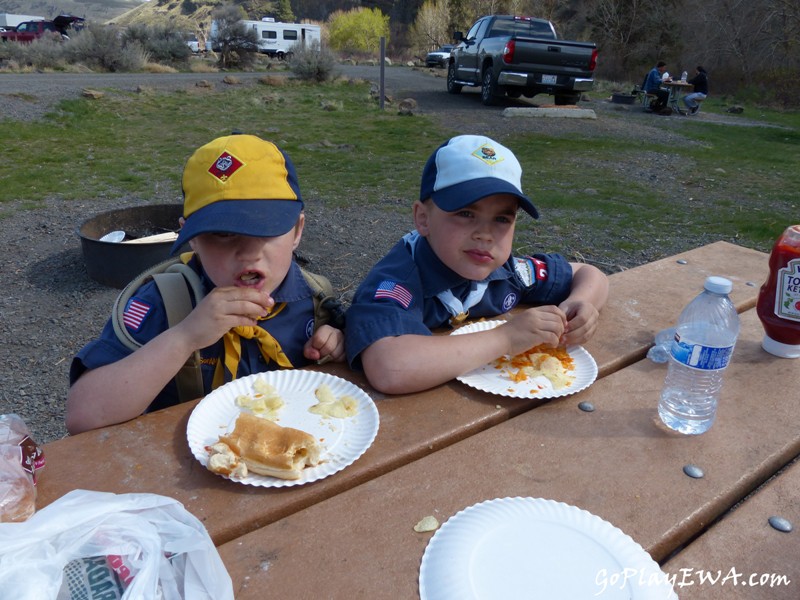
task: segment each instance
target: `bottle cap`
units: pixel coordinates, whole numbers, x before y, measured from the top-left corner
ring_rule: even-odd
[[[800,345],[792,345],[779,342],[765,335],[762,340],[762,348],[771,354],[783,358],[800,358]]]
[[[725,278],[717,276],[710,276],[705,279],[704,287],[707,291],[718,294],[727,294],[731,292],[732,288],[732,282]]]

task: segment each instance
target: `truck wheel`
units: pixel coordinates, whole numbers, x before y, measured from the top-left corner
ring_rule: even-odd
[[[459,94],[461,91],[463,86],[456,83],[456,76],[455,63],[451,62],[448,66],[447,78],[446,80],[448,93],[453,94]]]
[[[555,95],[554,100],[555,105],[559,106],[570,105],[577,105],[580,100],[581,94],[571,94],[569,95]]]
[[[481,97],[482,103],[486,106],[494,105],[497,99],[497,86],[493,79],[493,75],[491,67],[487,67],[483,73],[481,91]]]

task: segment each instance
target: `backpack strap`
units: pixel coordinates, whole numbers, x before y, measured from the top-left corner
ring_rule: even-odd
[[[339,329],[343,329],[345,324],[345,311],[343,305],[335,296],[332,284],[326,277],[307,271],[301,267],[301,271],[309,286],[313,290],[314,312],[315,322],[314,326],[315,332],[322,324],[328,324]]]
[[[133,295],[143,284],[152,279],[155,283],[164,302],[169,327],[174,326],[185,318],[193,309],[192,294],[198,303],[204,294],[199,275],[185,263],[179,256],[162,262],[143,272],[127,285],[118,296],[112,310],[112,324],[118,339],[127,347],[133,351],[142,346],[128,331],[123,322],[123,317],[126,306]],[[181,402],[202,397],[204,393],[199,351],[194,351],[175,377],[177,385],[179,401]]]
[[[175,266],[179,269],[153,275],[153,279],[163,299],[169,328],[172,327],[184,319],[193,309],[189,288],[191,283],[186,271],[199,279],[196,273],[187,266],[180,263]],[[199,351],[195,350],[175,376],[179,401],[181,403],[204,396],[204,387],[201,368],[201,359]]]

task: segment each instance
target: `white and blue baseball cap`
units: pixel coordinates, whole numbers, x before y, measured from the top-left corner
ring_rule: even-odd
[[[520,207],[532,216],[538,218],[538,212],[528,197],[521,190],[521,167],[515,156],[508,148],[485,136],[461,135],[452,138],[440,146],[429,158],[423,170],[419,200],[424,201],[430,198],[442,210],[453,213],[485,197],[496,194],[511,194],[519,199]]]

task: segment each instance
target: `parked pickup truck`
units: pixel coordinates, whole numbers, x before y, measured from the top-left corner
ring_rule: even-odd
[[[556,105],[576,104],[579,100],[581,92],[591,90],[593,85],[593,74],[597,59],[597,49],[595,43],[559,40],[553,25],[549,20],[527,17],[491,15],[478,19],[465,36],[457,30],[453,36],[458,45],[453,49],[448,64],[447,91],[452,94],[459,94],[463,86],[481,86],[482,104],[491,105],[504,95],[514,98],[521,96],[531,97],[543,93],[552,94]]]
[[[0,38],[1,42],[14,41],[22,43],[28,43],[38,38],[48,34],[56,36],[62,39],[69,39],[68,31],[75,25],[84,22],[84,18],[67,15],[60,15],[51,20],[44,20],[26,21],[19,24],[14,30],[0,32]]]

